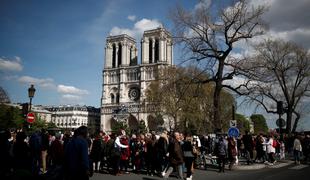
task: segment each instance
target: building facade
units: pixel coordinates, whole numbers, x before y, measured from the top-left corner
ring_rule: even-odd
[[[57,127],[70,130],[78,128],[80,126],[87,126],[91,134],[97,132],[99,132],[100,128],[100,110],[101,109],[88,106],[72,106],[69,105],[65,106],[59,106],[49,107],[45,108],[50,112],[51,112],[51,122],[55,124]]]
[[[156,29],[145,31],[141,41],[141,59],[139,64],[138,61],[138,52],[135,39],[127,35],[110,36],[106,38],[105,56],[105,60],[103,72],[103,79],[101,105],[101,129],[105,131],[110,131],[112,122],[115,121],[122,121],[128,124],[130,127],[138,123],[143,122],[147,125],[147,121],[150,115],[150,110],[152,107],[146,101],[146,91],[150,83],[156,79],[160,70],[173,65],[173,47],[172,38],[169,32],[162,27]]]

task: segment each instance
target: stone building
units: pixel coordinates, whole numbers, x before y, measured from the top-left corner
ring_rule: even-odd
[[[169,32],[161,27],[156,29],[145,31],[141,41],[141,58],[138,63],[138,52],[135,39],[125,34],[121,35],[107,37],[105,51],[105,60],[103,72],[103,82],[101,104],[101,129],[105,131],[111,131],[111,123],[114,121],[121,121],[128,124],[131,129],[135,127],[139,123],[143,122],[147,125],[148,120],[151,115],[151,105],[147,102],[145,93],[148,85],[158,77],[158,71],[172,65],[173,65],[173,49],[172,38]]]
[[[65,105],[63,106],[57,106],[49,107],[45,108],[50,112],[51,112],[51,122],[55,124],[57,127],[70,130],[78,128],[78,127],[83,125],[88,127],[90,133],[92,133],[99,132],[100,128],[100,109],[89,106],[77,106]]]

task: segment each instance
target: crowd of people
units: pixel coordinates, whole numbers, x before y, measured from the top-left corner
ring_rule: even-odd
[[[278,160],[285,159],[287,155],[292,155],[297,165],[303,160],[307,162],[309,158],[310,146],[310,135],[297,135],[290,137],[281,137],[272,135],[272,133],[267,136],[262,134],[257,135],[253,135],[247,132],[239,137],[228,137],[224,134],[220,134],[216,136],[204,135],[199,136],[186,133],[177,132],[169,133],[166,131],[159,133],[133,134],[127,135],[123,129],[117,133],[112,133],[108,134],[102,131],[90,136],[88,134],[87,127],[81,126],[73,132],[61,133],[50,133],[43,129],[28,136],[23,132],[13,132],[5,131],[1,132],[0,153],[1,158],[0,169],[1,177],[19,177],[28,176],[40,178],[61,179],[89,179],[94,172],[99,173],[110,173],[116,175],[135,173],[144,173],[151,176],[160,176],[167,179],[173,171],[177,178],[184,179],[192,179],[195,168],[207,168],[207,157],[210,157],[212,163],[214,162],[219,172],[225,172],[226,163],[231,171],[234,165],[239,163],[241,158],[246,160],[246,164],[259,163],[265,163],[272,165]]]

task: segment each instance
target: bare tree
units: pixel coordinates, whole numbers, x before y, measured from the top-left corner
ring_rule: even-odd
[[[243,64],[243,71],[247,73],[250,80],[252,80],[249,97],[263,106],[268,113],[277,113],[276,108],[275,109],[277,102],[282,101],[284,102],[284,111],[287,120],[286,125],[287,134],[295,131],[300,117],[300,107],[302,99],[310,95],[309,93],[310,87],[310,54],[303,48],[290,42],[285,42],[281,40],[267,40],[255,46],[256,54]],[[294,127],[292,128],[293,115],[295,115]]]
[[[197,8],[192,11],[188,11],[179,6],[171,12],[171,18],[174,22],[175,36],[176,42],[184,46],[185,57],[186,56],[184,61],[188,61],[192,60],[202,62],[202,60],[205,67],[204,71],[208,72],[209,76],[207,79],[199,80],[199,83],[207,83],[212,82],[214,83],[213,104],[213,121],[217,128],[221,128],[222,121],[220,117],[220,96],[222,88],[237,89],[222,83],[227,80],[231,80],[237,73],[234,68],[235,66],[230,62],[228,58],[232,51],[235,43],[240,41],[249,39],[255,36],[261,35],[264,31],[265,27],[261,17],[266,10],[266,6],[251,7],[246,0],[239,0],[233,2],[232,6],[220,9],[217,14],[215,13],[211,13],[211,9],[205,7]]]

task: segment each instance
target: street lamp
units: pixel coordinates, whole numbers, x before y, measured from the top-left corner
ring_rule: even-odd
[[[30,100],[30,101],[29,107],[30,105],[29,109],[29,113],[31,111],[32,101],[32,99],[34,96],[36,89],[35,89],[33,84],[32,83],[29,89],[28,87],[28,96]]]

